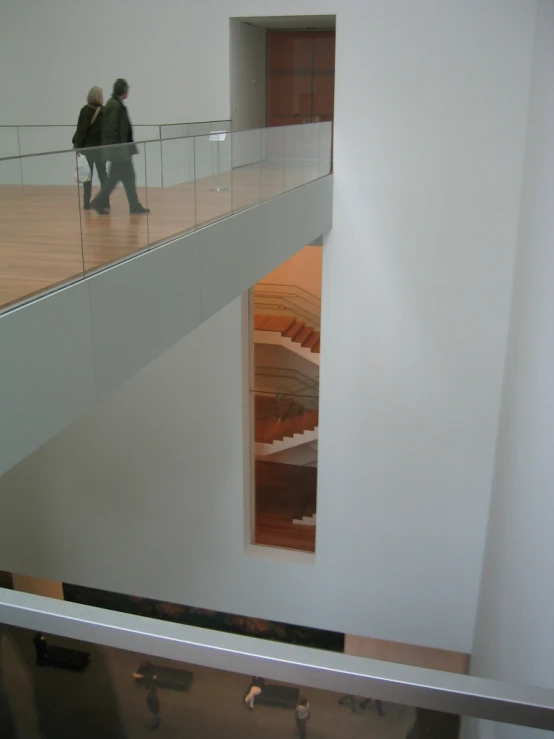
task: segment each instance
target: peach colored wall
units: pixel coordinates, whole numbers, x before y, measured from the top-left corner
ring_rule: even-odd
[[[48,580],[24,575],[12,574],[13,588],[20,591],[57,599],[64,599],[62,583],[54,580]]]
[[[382,640],[355,636],[347,634],[345,640],[345,653],[350,655],[411,665],[432,669],[465,674],[468,670],[469,662],[469,655],[462,653]]]
[[[321,298],[322,269],[322,247],[316,246],[307,246],[299,252],[261,280],[260,283],[268,283],[288,285],[294,285],[301,288],[318,297]]]

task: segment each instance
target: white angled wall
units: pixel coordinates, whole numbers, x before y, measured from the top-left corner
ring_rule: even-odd
[[[540,0],[537,31],[517,263],[489,530],[471,669],[476,675],[519,683],[530,683],[554,689],[554,580],[552,576],[554,541],[552,530],[554,519],[554,350],[553,329],[554,307],[554,103],[554,3]],[[498,724],[494,729],[494,739],[518,739],[553,736],[551,732],[537,732]],[[479,732],[467,736],[479,737]]]
[[[1,80],[2,123],[32,122],[38,114],[48,123],[73,116],[90,84],[108,85],[119,74],[130,78],[130,113],[143,123],[229,117],[229,17],[337,12],[334,228],[324,245],[317,555],[314,563],[301,565],[243,550],[244,451],[241,433],[241,325],[238,304],[226,309],[95,411],[21,465],[1,483],[4,504],[34,496],[31,508],[16,507],[22,542],[36,536],[37,515],[52,512],[52,530],[43,530],[40,556],[29,547],[22,556],[29,572],[208,607],[336,629],[353,634],[467,652],[471,650],[491,485],[514,262],[534,36],[536,0],[340,0],[207,0],[203,3],[97,0],[93,14],[85,0],[4,1],[0,31],[0,68],[13,70]],[[110,52],[82,43],[82,28]],[[71,517],[87,526],[69,526]]]

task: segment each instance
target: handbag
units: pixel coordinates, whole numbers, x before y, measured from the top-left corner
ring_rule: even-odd
[[[85,156],[80,153],[76,154],[77,159],[75,173],[75,178],[77,182],[83,184],[91,180],[91,169],[87,160]]]
[[[92,175],[90,166],[85,156],[79,152],[76,155],[77,159],[75,173],[75,178],[78,183],[83,184],[91,180]],[[102,106],[98,106],[91,120],[87,134],[89,132],[102,109]]]

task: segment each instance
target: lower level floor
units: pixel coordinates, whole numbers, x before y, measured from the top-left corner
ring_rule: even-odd
[[[135,653],[93,645],[47,635],[48,647],[59,646],[90,652],[90,659],[84,671],[73,671],[52,665],[37,666],[32,632],[22,629],[0,626],[0,736],[5,739],[138,739],[152,735],[156,719],[147,702],[148,692],[143,681],[134,677],[143,661],[153,659]],[[302,735],[296,721],[296,705],[304,693],[293,686],[284,691],[285,701],[280,707],[255,698],[252,712],[244,701],[250,682],[249,676],[157,659],[154,664],[160,671],[158,678],[159,725],[156,729],[157,736],[192,739],[223,737],[230,739],[280,739]],[[336,693],[309,688],[305,693],[310,712],[306,735],[315,739],[405,739],[415,720],[415,709],[403,706],[344,700]],[[168,667],[178,669],[184,677],[179,689],[163,687],[161,670]]]

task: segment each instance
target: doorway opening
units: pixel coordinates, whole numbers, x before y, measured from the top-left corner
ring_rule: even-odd
[[[266,120],[267,126],[295,125],[302,123],[333,121],[334,113],[335,49],[335,30],[291,30],[268,30],[267,35],[267,97]]]
[[[318,16],[291,16],[232,18],[230,29],[230,77],[232,126],[234,131],[262,127],[284,126],[315,122],[334,121],[335,50],[336,15]]]

